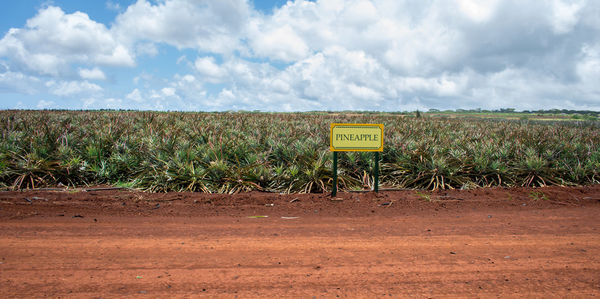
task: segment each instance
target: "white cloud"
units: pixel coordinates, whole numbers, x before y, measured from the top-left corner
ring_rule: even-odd
[[[118,11],[122,10],[121,9],[121,7],[119,3],[115,3],[115,2],[108,0],[110,1],[106,1],[106,7],[111,10]]]
[[[351,83],[347,86],[348,88],[349,94],[354,98],[361,100],[372,101],[381,99],[381,95],[376,91],[368,87],[364,86],[360,86],[353,83]]]
[[[175,96],[175,88],[169,87],[164,87],[166,88],[162,88],[161,91],[163,95],[168,97],[173,96]]]
[[[12,28],[0,41],[0,57],[7,57],[13,68],[44,75],[58,76],[69,72],[70,63],[78,63],[123,66],[134,66],[134,59],[125,46],[119,43],[105,26],[90,19],[87,14],[80,12],[65,14],[60,7],[50,6],[39,11],[37,15],[27,21],[25,27],[20,29]]]
[[[438,108],[499,108],[536,109],[554,107],[600,107],[599,73],[600,65],[600,2],[580,0],[525,1],[503,0],[441,0],[423,1],[363,0],[291,1],[267,14],[252,10],[250,2],[242,0],[139,0],[123,9],[109,27],[96,22],[83,13],[66,14],[59,8],[51,6],[40,10],[23,28],[11,29],[0,41],[0,62],[5,61],[4,68],[0,67],[0,91],[40,93],[45,92],[60,97],[84,97],[97,107],[107,99],[112,99],[111,104],[143,109],[220,110],[240,109],[253,110],[336,110],[355,109],[396,110]],[[145,57],[137,63],[153,63],[137,69],[128,93],[118,94],[88,80],[106,80],[105,66],[134,67],[136,58]],[[174,75],[163,76],[163,69]],[[48,76],[53,77],[46,87]]]
[[[39,109],[46,109],[55,108],[55,102],[46,100],[39,100],[37,103],[36,108]]]
[[[153,57],[158,56],[159,52],[155,44],[153,43],[145,42],[147,43],[141,42],[136,45],[136,54],[139,56],[145,55],[146,56]]]
[[[238,47],[239,35],[249,15],[249,7],[245,0],[234,0],[186,1],[182,0],[160,1],[155,4],[145,0],[139,0],[134,4],[129,6],[125,12],[117,17],[113,30],[121,40],[125,40],[132,44],[140,40],[150,40],[154,42],[163,42],[181,48],[190,48],[217,53],[230,53]]]
[[[182,63],[189,63],[189,62],[186,55],[184,55],[180,56],[176,61],[177,66],[178,65]]]
[[[151,110],[206,110],[206,107],[202,106],[203,101],[207,100],[207,94],[202,85],[193,75],[188,74],[186,75],[176,75],[163,87],[159,85],[152,88],[142,89],[135,88],[125,97],[129,102],[125,105],[134,109]]]
[[[97,101],[97,99],[92,97],[93,98],[87,98],[83,99],[83,108],[86,109],[93,109],[94,107],[94,105]]]
[[[331,47],[340,47],[353,51],[362,51],[382,62],[390,69],[399,73],[424,74],[454,61],[458,57],[462,57],[465,42],[457,24],[448,24],[448,18],[454,18],[453,6],[444,2],[430,5],[422,4],[407,5],[397,1],[371,1],[356,0],[352,1],[320,1],[315,3],[302,1],[290,2],[274,12],[272,16],[253,19],[249,26],[249,44],[256,56],[289,62],[294,62]],[[470,18],[476,17],[481,20],[492,15],[494,9],[474,2],[462,1],[473,6]]]
[[[51,80],[45,83],[51,94],[65,97],[77,95],[88,94],[96,94],[104,90],[100,86],[93,83],[89,83],[88,81],[64,81],[58,82]]]
[[[137,76],[133,78],[132,82],[136,85],[143,83],[145,87],[150,87],[150,82],[155,81],[156,79],[153,75],[145,72],[142,72]]]
[[[26,109],[28,108],[22,101],[18,101],[12,109]]]
[[[79,74],[82,79],[97,80],[105,80],[106,78],[105,74],[97,67],[92,69],[88,69],[80,68],[79,70]]]
[[[582,85],[575,90],[577,90],[583,93],[581,99],[594,99],[594,104],[600,106],[600,53],[600,42],[594,45],[584,45],[581,50],[582,57],[576,65],[576,72]]]
[[[140,89],[135,88],[133,91],[126,96],[126,99],[131,100],[135,102],[139,103],[143,102],[143,97],[142,99],[141,92],[138,90]]]
[[[101,53],[96,56],[93,60],[100,64],[112,66],[134,66],[134,60],[130,52],[125,46],[121,45],[117,45],[113,50],[112,48],[110,53]]]
[[[458,0],[458,6],[463,14],[473,21],[478,22],[483,22],[488,21],[494,12],[498,3],[498,0],[486,0],[488,1],[480,0]]]
[[[261,57],[268,57],[273,60],[279,60],[288,62],[297,60],[305,57],[308,53],[308,47],[289,25],[283,25],[285,26],[267,29],[263,28],[256,28],[257,33],[255,35],[251,40],[251,44],[255,54]]]
[[[196,80],[194,76],[190,75],[186,75],[182,77],[182,81],[184,82],[191,83],[196,81],[194,80]]]
[[[584,5],[583,1],[574,1],[552,0],[552,11],[551,20],[553,28],[556,33],[563,34],[571,31],[576,24],[579,20],[578,14]]]
[[[12,92],[25,94],[29,94],[29,95],[38,93],[39,91],[43,89],[43,82],[38,78],[34,76],[27,75],[19,72],[15,72],[11,71],[9,67],[5,64],[0,62],[0,93],[5,92],[13,93]]]
[[[346,22],[354,26],[359,27],[368,26],[376,22],[379,18],[379,14],[373,2],[365,0],[361,0],[357,1],[348,2],[351,3],[345,7],[341,17]]]
[[[200,74],[204,75],[207,80],[211,82],[220,82],[226,74],[226,71],[216,64],[214,57],[201,57],[196,59],[194,65],[196,69]]]
[[[123,107],[123,103],[121,99],[117,98],[107,98],[103,100],[103,107],[110,109],[118,109],[122,107]]]
[[[594,71],[597,61],[589,54],[578,54],[582,45],[598,42],[600,27],[578,27],[584,12],[599,11],[597,3],[578,1],[530,2],[457,0],[410,3],[398,1],[352,1],[289,2],[271,15],[262,16],[252,21],[249,27],[249,45],[255,55],[275,61],[280,60],[292,63],[282,71],[265,72],[246,70],[237,73],[228,70],[236,79],[234,93],[242,99],[256,93],[254,105],[260,105],[262,96],[273,98],[276,84],[262,85],[255,82],[280,80],[290,87],[288,97],[294,109],[367,109],[371,108],[393,110],[421,106],[452,108],[498,107],[509,106],[531,109],[546,107],[547,102],[559,107],[562,101],[574,98],[600,106],[597,93],[590,92],[596,84],[589,84],[598,76]],[[244,64],[248,68],[265,67],[255,64]],[[243,85],[238,81],[254,81],[253,85]],[[588,17],[587,24],[599,24]],[[303,104],[295,98],[309,100]],[[279,37],[274,32],[285,30]],[[282,103],[279,107],[290,106]]]
[[[386,97],[393,97],[396,89],[386,87],[390,74],[378,62],[361,51],[348,51],[342,48],[334,47],[322,53],[317,53],[282,70],[265,63],[255,63],[240,59],[225,60],[218,68],[220,75],[225,74],[222,82],[227,86],[218,93],[201,97],[189,97],[199,99],[199,105],[210,110],[244,109],[279,110],[346,109],[364,109],[368,107],[382,109],[381,104]],[[189,89],[199,89],[197,81],[186,76],[178,78],[177,90],[187,91],[189,95],[194,94]],[[194,82],[194,84],[181,84],[182,81]]]
[[[82,100],[82,104],[81,108],[86,109],[139,109],[144,110],[144,108],[136,105],[132,105],[128,102],[124,101],[120,98],[110,97],[104,98],[106,97],[90,97]]]

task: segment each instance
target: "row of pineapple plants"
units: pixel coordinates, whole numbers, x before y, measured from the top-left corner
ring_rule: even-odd
[[[593,122],[536,123],[525,121],[510,121],[421,118],[384,114],[218,113],[84,111],[0,111],[0,188],[17,189],[57,186],[80,186],[104,184],[142,189],[156,192],[187,191],[230,193],[255,190],[278,192],[326,192],[331,190],[332,156],[328,147],[330,122],[381,123],[385,125],[385,144],[381,159],[381,186],[389,188],[441,189],[504,186],[581,185],[598,183],[600,164],[600,128]],[[339,166],[340,188],[346,190],[372,188],[373,153],[347,152],[340,154]]]

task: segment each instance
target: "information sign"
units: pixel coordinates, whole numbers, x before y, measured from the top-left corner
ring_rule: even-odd
[[[330,149],[333,153],[333,175],[332,196],[336,196],[337,192],[337,154],[341,151],[366,151],[375,152],[374,187],[374,191],[378,193],[379,181],[379,152],[383,151],[383,136],[384,124],[352,124],[332,123],[330,129]]]
[[[379,152],[383,151],[383,136],[384,124],[350,124],[332,123],[330,131],[330,151],[375,151]]]

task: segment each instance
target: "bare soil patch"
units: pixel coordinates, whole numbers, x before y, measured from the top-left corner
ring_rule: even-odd
[[[118,297],[125,296],[168,297],[204,296],[209,297],[332,297],[477,296],[592,297],[600,294],[600,186],[581,187],[515,188],[490,188],[465,191],[451,190],[432,192],[408,190],[373,193],[342,193],[334,200],[326,194],[279,194],[255,192],[230,195],[194,193],[147,193],[121,190],[0,192],[0,297]]]

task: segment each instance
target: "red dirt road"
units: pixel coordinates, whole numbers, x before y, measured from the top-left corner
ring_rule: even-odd
[[[591,297],[600,295],[600,186],[574,188],[504,189],[481,189],[470,191],[415,192],[407,191],[374,194],[340,193],[340,200],[332,201],[325,195],[285,195],[262,193],[249,193],[225,196],[187,193],[150,194],[124,191],[95,191],[87,192],[51,191],[0,192],[0,297],[186,297],[195,296],[218,297],[403,297],[410,296],[427,297],[466,296]],[[249,218],[249,216],[269,216],[265,218]]]

